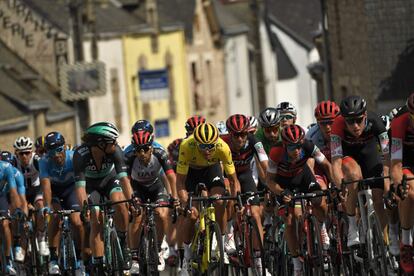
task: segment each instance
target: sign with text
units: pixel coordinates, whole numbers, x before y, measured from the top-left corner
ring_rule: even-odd
[[[0,0],[0,39],[19,56],[34,68],[51,83],[57,85],[57,72],[55,48],[55,40],[58,38],[64,38],[66,43],[66,35],[52,24],[46,18],[41,16],[35,12],[21,0]]]
[[[139,84],[140,96],[140,101],[147,102],[153,100],[168,99],[169,95],[169,89],[168,72],[165,68],[160,70],[140,70],[138,73]]]
[[[91,96],[105,95],[106,90],[105,64],[102,62],[94,62],[92,63],[79,63],[72,65],[65,64],[61,67],[60,72],[61,94],[62,100],[67,101],[77,101],[86,99]]]

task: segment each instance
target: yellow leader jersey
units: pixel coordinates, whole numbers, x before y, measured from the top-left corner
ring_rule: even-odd
[[[235,174],[235,167],[232,158],[231,150],[226,142],[219,138],[216,144],[215,150],[213,153],[211,158],[207,160],[200,151],[198,147],[197,143],[192,135],[183,140],[180,146],[178,163],[177,164],[177,173],[184,175],[187,175],[189,167],[191,167],[196,169],[210,166],[220,162],[221,161],[224,167],[224,169],[227,175]]]

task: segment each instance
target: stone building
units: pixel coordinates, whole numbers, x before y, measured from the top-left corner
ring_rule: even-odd
[[[330,57],[332,69],[334,100],[341,100],[345,95],[356,94],[363,96],[368,100],[369,109],[384,112],[398,104],[402,104],[409,93],[414,87],[402,84],[395,89],[389,89],[386,80],[390,81],[392,74],[396,80],[405,70],[395,71],[402,53],[407,59],[407,51],[410,51],[410,42],[414,37],[414,19],[412,15],[414,11],[414,2],[402,0],[324,0],[327,6]],[[406,82],[400,78],[397,82]]]

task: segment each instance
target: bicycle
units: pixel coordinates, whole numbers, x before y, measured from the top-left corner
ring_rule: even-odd
[[[191,258],[190,262],[192,270],[195,275],[217,275],[222,276],[226,275],[224,260],[224,250],[221,231],[216,221],[214,202],[221,200],[233,199],[235,197],[221,196],[203,196],[195,197],[190,192],[189,197],[188,205],[185,212],[192,209],[192,205],[193,201],[200,202],[198,225],[193,236],[191,246]],[[198,185],[197,190],[204,190],[200,195],[206,190],[204,185]]]
[[[103,230],[104,252],[104,260],[106,265],[105,269],[110,275],[121,276],[123,275],[123,273],[125,262],[121,246],[119,241],[117,232],[115,228],[114,219],[113,214],[116,212],[112,209],[112,205],[129,203],[131,200],[125,200],[113,202],[109,200],[102,203],[94,204],[90,204],[84,203],[84,208],[99,207],[103,214]],[[93,275],[100,275],[101,271],[96,267],[93,268]]]
[[[360,237],[361,242],[359,246],[361,251],[366,253],[368,255],[363,260],[365,271],[372,274],[381,275],[388,275],[387,263],[388,263],[381,225],[373,207],[372,191],[367,182],[382,180],[389,177],[372,177],[359,180],[351,181],[345,181],[343,180],[341,184],[343,188],[350,184],[358,183],[358,207],[360,214],[360,221],[359,225]]]
[[[323,191],[318,191],[307,193],[294,193],[289,204],[285,208],[285,215],[288,215],[289,207],[294,207],[296,201],[300,201],[301,210],[303,212],[300,220],[296,220],[296,228],[297,232],[296,234],[299,239],[300,250],[304,259],[304,273],[311,276],[324,275],[325,271],[324,265],[325,261],[321,239],[319,222],[313,214],[311,200],[318,197],[326,196],[327,190]]]
[[[132,203],[137,207],[143,208],[143,214],[145,219],[141,222],[138,255],[141,261],[140,266],[140,275],[152,275],[154,276],[159,275],[158,267],[159,257],[159,252],[157,236],[157,232],[155,218],[155,209],[163,207],[166,208],[174,208],[173,202],[160,202],[150,203],[152,202],[143,203],[132,200]],[[176,219],[176,212],[173,212],[173,224],[175,221],[174,216]]]
[[[250,268],[253,275],[257,276],[266,275],[265,257],[262,240],[260,234],[259,229],[251,211],[251,203],[255,196],[262,196],[265,192],[249,192],[247,193],[239,194],[232,199],[237,201],[239,207],[243,206],[243,202],[245,201],[243,213],[237,213],[233,231],[236,248],[235,254],[229,256],[232,264],[233,271],[235,275],[249,275],[248,270]]]
[[[61,271],[63,275],[75,275],[75,271],[79,268],[78,265],[74,241],[72,236],[72,232],[70,219],[70,215],[77,212],[81,212],[78,210],[58,210],[54,211],[51,211],[50,214],[55,214],[59,217],[61,222],[60,226],[61,230],[61,236],[59,248],[59,256],[58,261]]]

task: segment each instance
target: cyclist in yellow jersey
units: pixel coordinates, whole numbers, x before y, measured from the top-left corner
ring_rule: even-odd
[[[179,198],[185,207],[188,199],[188,192],[194,192],[198,183],[204,183],[208,190],[209,195],[223,195],[225,192],[223,173],[220,163],[221,162],[223,166],[230,183],[230,188],[233,195],[240,191],[240,184],[237,177],[229,146],[219,137],[219,133],[217,127],[209,123],[203,123],[196,128],[193,134],[183,141],[180,146],[179,157],[177,167],[177,189]],[[194,227],[198,212],[194,207],[183,225],[180,237],[184,243],[184,258],[182,268],[181,275],[188,275],[188,262],[191,252],[189,245],[191,241],[191,235],[194,231]],[[216,218],[222,232],[226,229],[227,219],[225,215],[225,207],[223,201],[217,201],[215,206],[216,208]]]

